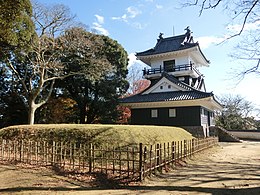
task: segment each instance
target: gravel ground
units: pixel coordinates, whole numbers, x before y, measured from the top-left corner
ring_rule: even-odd
[[[117,189],[105,188],[96,188],[74,180],[65,177],[54,175],[53,172],[43,169],[38,170],[24,169],[14,166],[8,165],[0,165],[0,194],[91,194],[112,194],[116,195],[127,194],[155,194],[171,194],[175,195],[194,194],[208,194],[219,195],[232,194],[260,195],[260,142],[244,142],[240,143],[220,143],[218,147],[211,149],[197,155],[172,171],[146,179],[143,183]]]

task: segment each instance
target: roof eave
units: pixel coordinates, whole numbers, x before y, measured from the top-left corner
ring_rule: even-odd
[[[208,65],[209,67],[210,62],[205,56],[202,51],[198,43],[197,46],[196,46],[198,50],[199,54],[200,52],[201,59],[207,67]]]
[[[195,106],[202,106],[210,110],[214,110],[214,111],[218,110],[222,110],[222,106],[217,102],[216,102],[212,96],[210,97],[202,98],[198,99],[188,100],[168,101],[164,101],[148,102],[140,102],[124,103],[120,103],[120,105],[132,108],[132,109],[143,108],[155,108],[174,107]]]
[[[184,53],[197,47],[198,46],[193,46],[195,47],[185,48],[180,50],[167,52],[155,54],[145,55],[137,55],[138,53],[136,54],[136,58],[139,60],[140,60],[148,65],[151,65],[151,59],[155,58],[164,57],[171,56],[175,56],[179,54]]]

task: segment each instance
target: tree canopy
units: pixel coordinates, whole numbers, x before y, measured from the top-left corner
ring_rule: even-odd
[[[68,8],[63,5],[46,6],[35,2],[33,5],[33,12],[32,17],[36,28],[34,32],[35,36],[28,43],[30,49],[11,47],[1,59],[1,76],[4,77],[0,79],[1,85],[1,93],[6,94],[6,98],[1,96],[0,106],[4,108],[10,108],[10,105],[16,103],[20,105],[19,111],[24,112],[22,119],[24,122],[24,116],[28,116],[28,124],[34,124],[37,111],[52,97],[51,105],[60,102],[65,104],[61,97],[71,102],[76,101],[78,108],[86,111],[80,116],[85,119],[88,112],[88,118],[87,122],[96,120],[106,122],[115,120],[117,114],[116,110],[117,100],[118,96],[124,92],[127,84],[125,79],[127,72],[127,54],[121,45],[108,37],[91,33],[87,31],[82,27],[73,27],[74,16],[70,13]],[[1,121],[7,121],[14,114],[6,112],[8,109],[1,109],[0,114]],[[47,108],[45,113],[52,112]],[[65,122],[57,117],[57,121]],[[73,108],[70,113],[75,114]],[[57,81],[64,79],[56,85]],[[16,108],[14,112],[19,113]],[[76,117],[72,117],[71,122]],[[87,121],[82,119],[82,123]],[[47,120],[37,120],[43,122]],[[52,106],[54,109],[58,106]],[[25,123],[21,121],[17,123]]]
[[[27,107],[28,113],[28,120],[29,124],[34,124],[35,111],[40,107],[47,102],[52,92],[55,80],[64,78],[66,74],[63,70],[63,64],[59,61],[62,54],[57,52],[58,45],[56,36],[58,36],[58,32],[61,33],[62,27],[67,26],[72,19],[69,13],[65,12],[69,10],[64,8],[62,5],[55,6],[55,9],[48,9],[43,5],[36,3],[33,8],[34,8],[32,16],[36,27],[35,38],[30,43],[30,50],[24,50],[20,49],[18,52],[14,49],[9,51],[9,55],[6,55],[2,62],[8,70],[11,75],[15,85],[17,93],[19,88],[19,94]]]
[[[32,16],[32,6],[30,0],[0,0],[0,27],[1,25],[0,32],[0,54],[6,50],[11,47],[23,47],[27,45],[31,40],[35,34],[34,28],[34,24],[31,18]]]
[[[254,129],[256,126],[256,122],[254,118],[251,115],[254,110],[254,107],[252,103],[246,100],[242,97],[238,95],[225,95],[220,98],[220,101],[224,108],[221,114],[217,116],[216,121],[216,125],[221,126],[226,129],[231,130]]]
[[[73,28],[66,31],[65,35],[60,38],[60,41],[63,42],[62,52],[64,56],[61,61],[66,65],[66,70],[68,73],[81,72],[82,74],[74,75],[60,81],[60,85],[59,86],[69,92],[70,96],[77,102],[80,113],[80,123],[109,122],[114,122],[117,117],[116,107],[118,97],[124,93],[127,85],[126,77],[128,60],[126,52],[120,44],[106,36],[91,33],[81,28]],[[67,45],[65,40],[70,40]]]

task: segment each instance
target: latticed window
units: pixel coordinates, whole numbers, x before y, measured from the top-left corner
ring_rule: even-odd
[[[152,109],[151,112],[151,117],[153,118],[157,118],[158,116],[158,110],[156,109]]]
[[[170,118],[175,117],[176,117],[176,109],[169,109],[169,117],[172,117]]]

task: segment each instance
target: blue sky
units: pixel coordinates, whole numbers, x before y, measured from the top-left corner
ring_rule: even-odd
[[[199,17],[199,7],[190,7],[182,8],[179,0],[174,1],[172,0],[37,0],[48,5],[60,3],[68,6],[73,14],[76,14],[77,20],[94,29],[99,33],[107,35],[113,39],[117,40],[125,49],[129,53],[130,65],[141,63],[135,60],[134,53],[146,50],[154,47],[157,39],[160,32],[164,33],[164,37],[168,37],[174,35],[185,34],[184,30],[188,25],[193,33],[194,41],[198,41],[202,50],[205,55],[211,62],[210,67],[199,70],[205,75],[205,79],[207,91],[212,91],[215,95],[219,96],[223,94],[239,94],[247,100],[253,102],[257,108],[260,108],[260,91],[257,87],[260,83],[260,76],[249,75],[240,82],[234,76],[234,72],[247,64],[242,64],[237,60],[230,58],[229,55],[233,48],[242,37],[237,37],[230,40],[221,45],[217,44],[230,34],[232,34],[239,26],[234,23],[231,25],[229,16],[223,11],[221,7],[217,9],[206,11]]]

